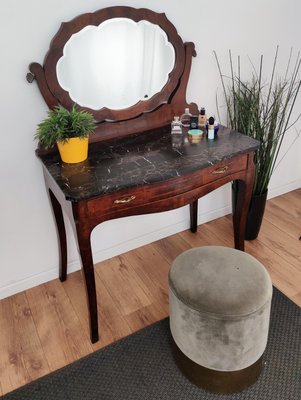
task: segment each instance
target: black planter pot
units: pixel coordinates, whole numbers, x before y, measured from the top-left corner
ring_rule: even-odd
[[[256,195],[252,196],[248,214],[247,219],[245,236],[245,240],[252,240],[256,239],[259,233],[263,218],[267,197],[267,192],[260,195]]]
[[[251,200],[247,217],[245,236],[245,240],[252,240],[256,239],[259,233],[263,218],[267,197],[268,191],[260,195],[253,195]],[[236,192],[232,187],[232,208],[234,214],[236,203]]]

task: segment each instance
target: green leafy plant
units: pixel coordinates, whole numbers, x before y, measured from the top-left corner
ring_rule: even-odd
[[[301,60],[299,53],[292,69],[291,68],[292,50],[291,50],[286,70],[285,77],[277,77],[276,70],[278,54],[278,48],[277,46],[270,81],[266,84],[262,76],[263,68],[263,55],[260,59],[260,64],[257,72],[253,65],[253,72],[251,78],[248,80],[241,79],[240,57],[238,57],[237,68],[237,72],[234,71],[233,62],[231,52],[229,52],[229,59],[231,72],[230,76],[226,76],[222,73],[219,61],[215,51],[214,52],[222,84],[224,97],[226,102],[227,118],[227,126],[260,141],[260,146],[255,155],[255,179],[253,191],[253,195],[259,195],[266,192],[272,175],[277,165],[279,152],[285,136],[287,132],[297,121],[301,117],[298,115],[292,123],[291,120],[292,115],[301,84],[299,76],[299,72]],[[217,107],[219,111],[218,101],[217,101]]]
[[[52,147],[58,141],[65,143],[71,138],[77,137],[82,138],[86,138],[95,130],[96,124],[92,114],[86,111],[80,110],[77,109],[76,105],[73,105],[70,111],[60,105],[48,112],[48,117],[39,124],[37,128],[37,132],[34,137],[36,139],[47,149]]]

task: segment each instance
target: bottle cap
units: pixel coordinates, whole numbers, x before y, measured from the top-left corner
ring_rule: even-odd
[[[208,121],[209,125],[214,125],[214,118],[212,117],[210,117]]]
[[[174,121],[179,121],[179,116],[174,116]]]
[[[200,115],[205,115],[205,109],[203,106],[200,110]]]
[[[189,113],[189,108],[185,108],[185,114],[189,114],[190,112]]]

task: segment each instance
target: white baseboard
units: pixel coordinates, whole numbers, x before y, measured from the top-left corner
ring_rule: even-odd
[[[150,232],[130,240],[120,243],[113,247],[94,251],[93,256],[94,263],[97,263],[123,253],[153,242],[185,230],[189,228],[189,219],[185,220],[179,221],[162,229]],[[58,268],[56,267],[40,274],[36,274],[25,279],[21,280],[0,288],[0,299],[5,298],[14,294],[54,279],[58,278]],[[204,213],[199,213],[198,224],[202,224],[225,215],[231,213],[231,205],[227,205],[227,206]],[[273,188],[269,192],[268,198],[272,198],[296,189],[301,188],[301,179],[288,184]],[[68,263],[68,272],[73,272],[81,268],[79,259]]]
[[[268,194],[268,199],[279,196],[281,195],[297,189],[301,188],[301,180],[299,179],[284,185],[278,186],[279,187],[269,189]]]
[[[170,225],[162,229],[150,232],[130,240],[120,243],[113,247],[94,251],[93,256],[94,264],[110,258],[134,249],[180,232],[189,228],[189,219],[183,220]],[[13,283],[0,288],[0,299],[5,298],[17,293],[58,278],[58,267],[51,268],[52,269],[42,273],[34,275],[22,280]],[[218,209],[205,213],[201,213],[199,216],[198,223],[201,224],[225,215],[231,211],[229,206]],[[68,273],[79,270],[81,267],[79,259],[68,262]]]
[[[94,252],[93,255],[94,262],[97,263],[110,258],[142,246],[183,231],[189,228],[189,221],[188,219],[168,226],[162,229],[154,231],[130,240],[121,243],[116,246]],[[198,218],[198,224],[204,223],[228,214],[231,210],[230,206],[219,208],[210,212],[200,214]]]

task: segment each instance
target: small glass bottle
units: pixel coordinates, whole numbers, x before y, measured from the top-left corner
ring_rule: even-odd
[[[215,138],[214,127],[214,118],[212,117],[210,117],[208,121],[208,136],[207,136],[209,140],[213,140]]]
[[[206,128],[207,121],[206,112],[204,107],[203,106],[200,110],[199,116],[198,118],[198,122],[199,128],[205,132]]]
[[[184,113],[181,117],[180,120],[183,127],[188,128],[190,127],[190,117],[193,115],[189,112],[189,108],[185,108],[185,112]]]
[[[171,134],[182,134],[182,124],[181,124],[179,116],[175,116],[174,119],[171,124]]]
[[[214,130],[215,138],[219,130],[219,124],[217,120],[215,119],[214,126]]]

